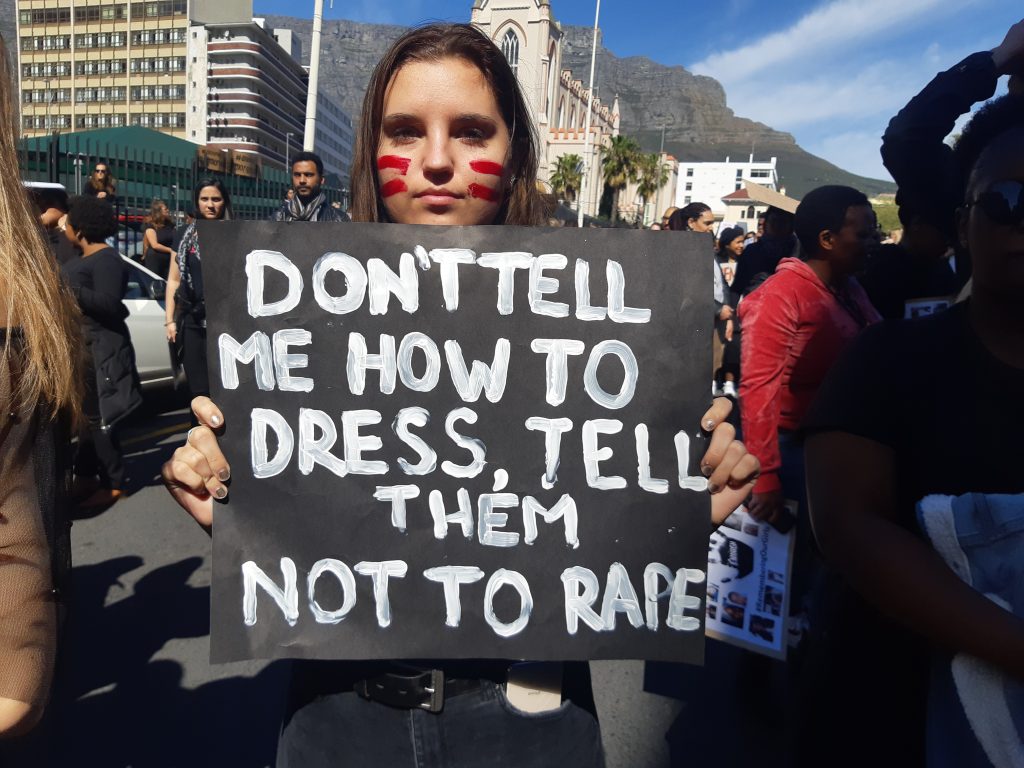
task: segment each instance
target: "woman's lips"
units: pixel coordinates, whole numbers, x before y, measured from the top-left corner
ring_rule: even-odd
[[[441,206],[450,205],[456,200],[462,197],[449,190],[441,188],[431,188],[417,193],[416,197],[428,206]]]

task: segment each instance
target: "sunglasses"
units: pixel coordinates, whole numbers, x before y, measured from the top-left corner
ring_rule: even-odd
[[[1009,180],[996,183],[976,197],[968,206],[979,206],[988,218],[996,224],[1008,226],[1024,224],[1024,182],[1013,180]]]

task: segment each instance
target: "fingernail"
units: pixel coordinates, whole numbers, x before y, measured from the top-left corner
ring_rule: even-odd
[[[221,499],[225,498],[228,492],[224,486],[220,486],[215,490],[214,495],[217,499]]]
[[[722,488],[717,484],[713,482],[709,482],[707,487],[710,494],[715,494]]]
[[[703,424],[704,428],[709,431],[713,430],[715,424],[714,420],[709,418],[710,419],[705,420]]]
[[[219,426],[221,422],[221,418],[215,414],[210,417],[210,421],[213,426]]]
[[[706,477],[710,477],[713,472],[713,468],[710,464],[702,464],[700,468],[702,473]]]
[[[220,481],[225,482],[230,479],[230,471],[227,469],[222,469],[217,473]]]

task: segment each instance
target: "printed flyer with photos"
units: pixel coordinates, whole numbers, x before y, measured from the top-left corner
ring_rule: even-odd
[[[782,661],[786,658],[791,569],[794,541],[794,528],[782,534],[774,526],[754,520],[741,506],[710,536],[707,578],[707,604],[706,635]],[[790,514],[795,514],[795,502],[786,502]]]

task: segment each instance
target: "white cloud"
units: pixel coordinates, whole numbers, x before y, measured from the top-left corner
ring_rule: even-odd
[[[948,28],[956,26],[956,15],[973,14],[990,0],[964,0],[957,4],[934,0],[827,0],[786,28],[761,37],[740,48],[716,52],[691,67],[693,71],[714,77],[725,87],[729,105],[738,114],[793,133],[802,147],[854,173],[888,179],[879,156],[880,139],[890,118],[939,71],[973,51],[988,47],[975,40],[950,38]]]
[[[955,4],[939,0],[835,0],[808,13],[788,28],[768,35],[736,50],[716,53],[693,65],[692,70],[699,74],[707,74],[725,83],[748,76],[751,71],[769,69],[783,65],[816,60],[823,54],[834,55],[845,50],[855,48],[866,40],[903,31],[911,21],[933,21],[939,13],[962,11],[972,0]]]

